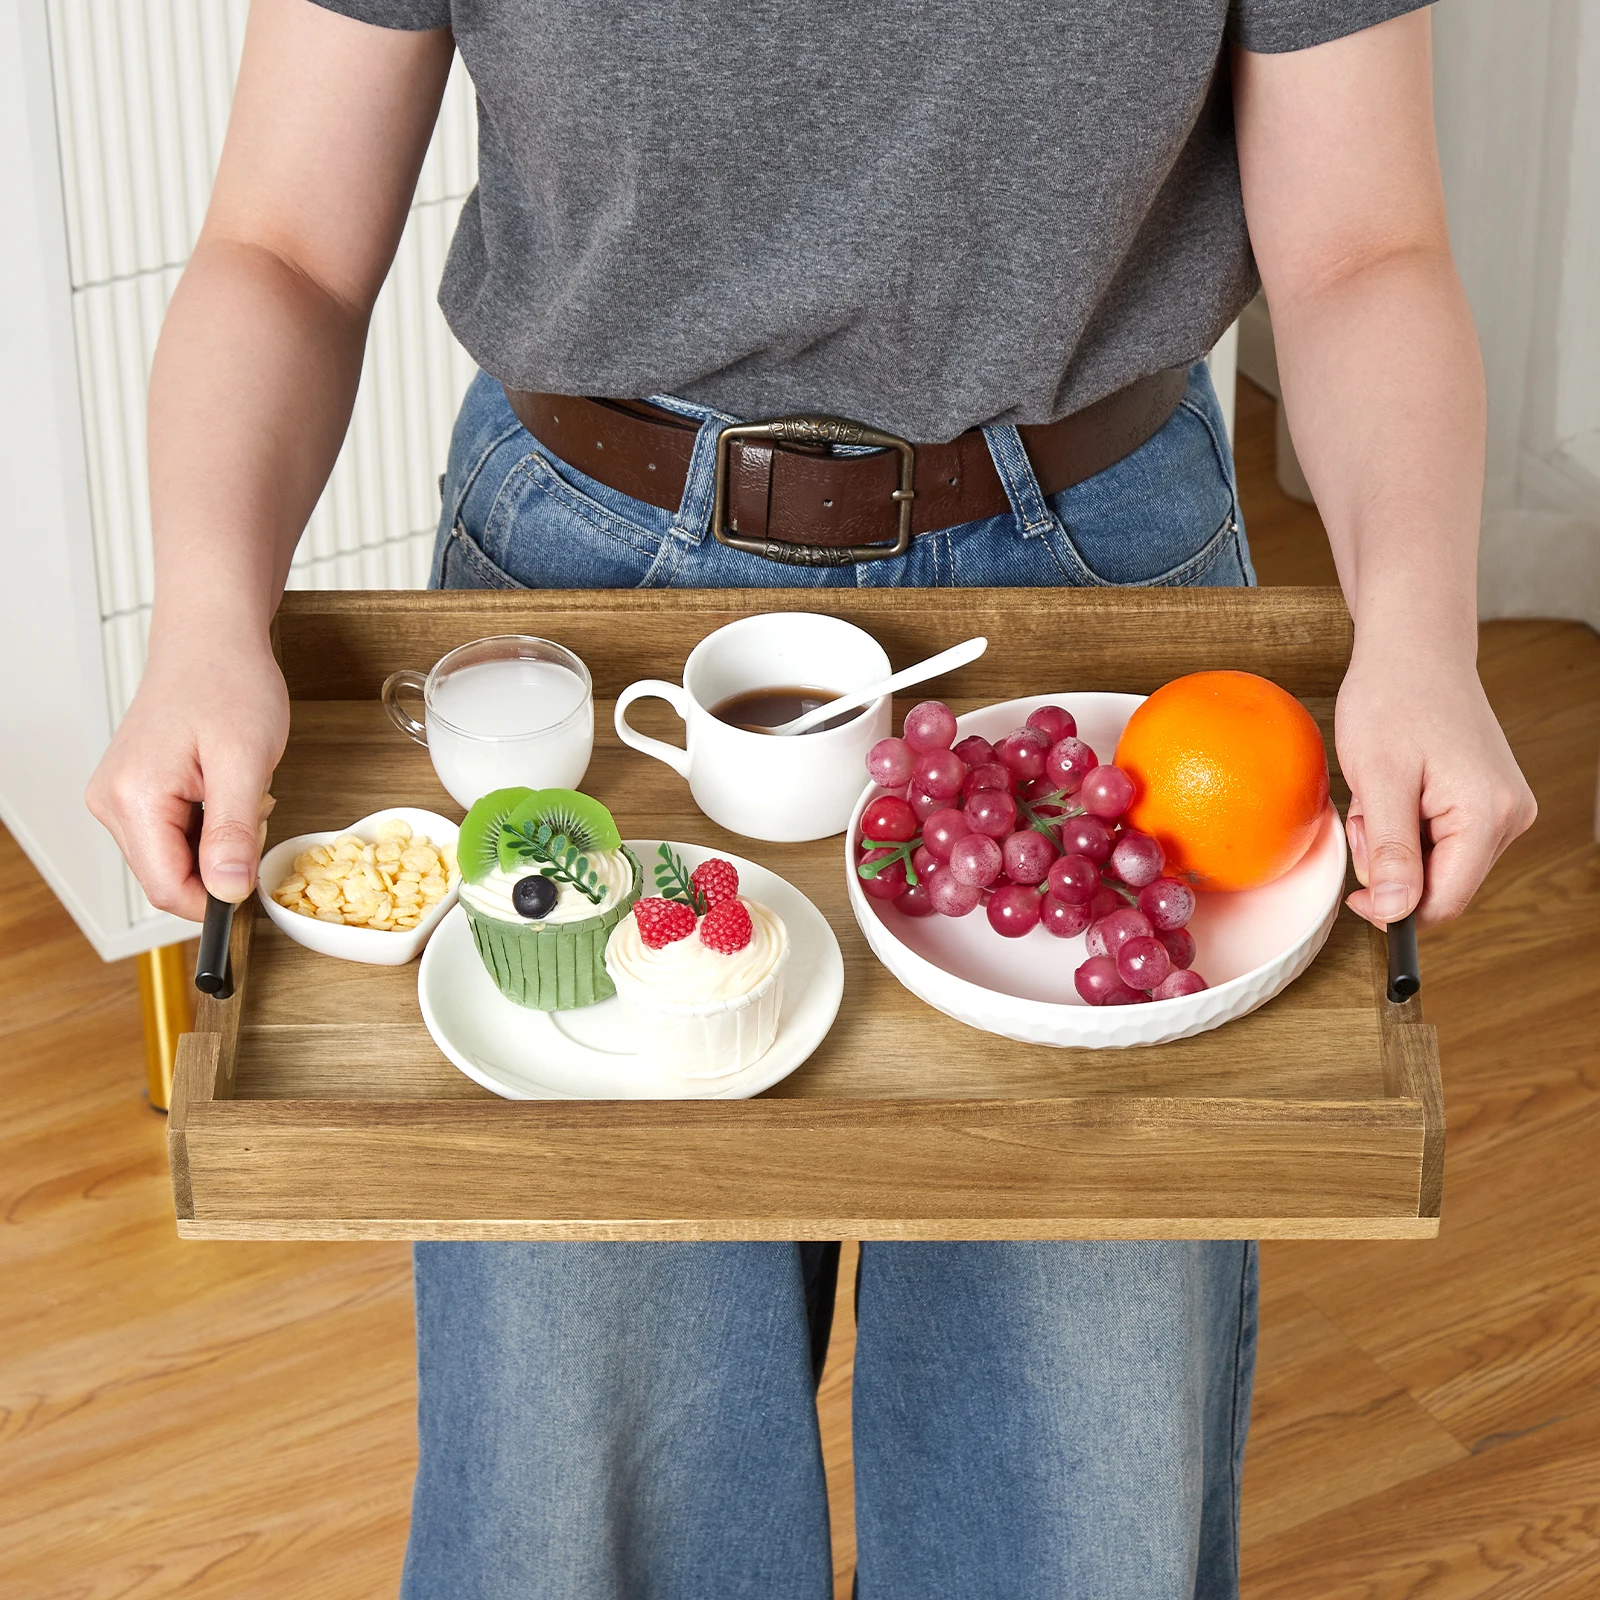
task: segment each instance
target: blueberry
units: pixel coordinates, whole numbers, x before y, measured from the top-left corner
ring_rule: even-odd
[[[515,910],[524,917],[535,920],[542,920],[555,905],[558,895],[556,885],[544,876],[535,874],[524,877],[515,883],[512,893],[512,900]]]

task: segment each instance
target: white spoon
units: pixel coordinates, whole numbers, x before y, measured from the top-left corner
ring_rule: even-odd
[[[987,647],[987,638],[978,637],[957,645],[863,688],[813,708],[789,722],[762,731],[773,735],[788,736],[802,734],[842,713],[867,704],[886,694],[891,694],[972,662],[982,655]]]

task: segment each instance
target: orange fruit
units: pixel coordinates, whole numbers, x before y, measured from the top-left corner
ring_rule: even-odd
[[[1161,687],[1132,714],[1119,742],[1114,761],[1135,783],[1135,800],[1127,815],[1130,825],[1157,838],[1166,853],[1169,871],[1206,890],[1241,890],[1271,882],[1291,869],[1311,846],[1329,798],[1329,780],[1323,739],[1314,720],[1297,700],[1269,679],[1244,671],[1224,670],[1188,674]]]

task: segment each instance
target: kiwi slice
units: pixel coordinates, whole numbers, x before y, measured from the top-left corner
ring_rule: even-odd
[[[622,839],[611,814],[601,803],[576,791],[552,788],[527,793],[505,819],[504,828],[533,831],[542,823],[549,824],[553,834],[563,834],[581,854],[620,849]],[[527,871],[525,859],[505,841],[499,845],[499,863],[506,872]]]
[[[482,882],[498,863],[500,838],[507,821],[516,808],[531,797],[535,792],[521,785],[492,791],[475,802],[462,822],[457,843],[457,860],[464,880],[470,883]]]

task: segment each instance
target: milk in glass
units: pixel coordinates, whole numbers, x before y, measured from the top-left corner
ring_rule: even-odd
[[[429,686],[426,715],[427,744],[442,784],[464,808],[492,790],[510,786],[578,788],[590,760],[593,738],[593,709],[587,686],[576,674],[558,663],[522,658],[483,661],[454,668]]]

